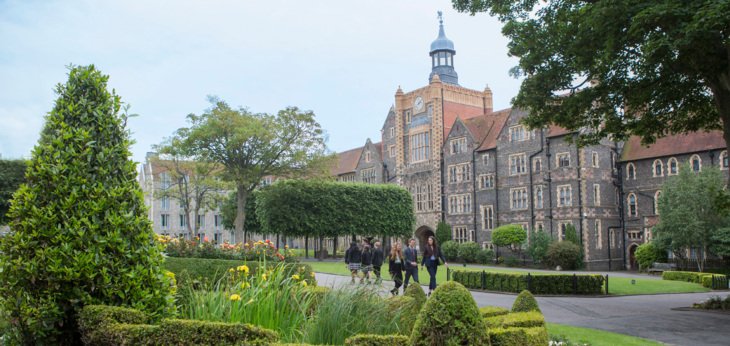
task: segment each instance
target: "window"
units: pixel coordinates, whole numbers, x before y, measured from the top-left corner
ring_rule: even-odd
[[[628,204],[628,213],[630,217],[635,217],[638,215],[637,202],[636,196],[634,193],[630,193],[628,196],[627,200]]]
[[[558,207],[563,207],[572,206],[572,187],[569,185],[563,185],[557,187],[558,191]]]
[[[416,186],[416,199],[415,197],[416,205],[416,211],[422,211],[433,210],[433,205],[432,184],[420,184]]]
[[[411,112],[409,111],[405,111],[405,116],[406,122],[407,124],[411,122]]]
[[[533,171],[537,173],[542,171],[542,159],[538,157],[534,159],[533,164]]]
[[[450,153],[453,154],[457,154],[466,152],[467,148],[467,144],[466,137],[460,137],[462,138],[458,138],[450,140]]]
[[[161,210],[169,210],[170,208],[170,198],[167,196],[163,196],[161,199]]]
[[[526,172],[526,154],[522,153],[518,154],[509,155],[510,169],[510,175],[514,175],[523,174]]]
[[[633,240],[640,240],[642,237],[641,231],[635,230],[631,230],[627,232],[628,239]]]
[[[536,225],[536,230],[540,232],[544,232],[544,226],[543,222],[537,222]]]
[[[453,240],[458,243],[463,243],[469,241],[469,233],[466,226],[455,226],[453,229]]]
[[[471,194],[463,194],[459,195],[455,195],[449,196],[449,214],[467,214],[472,212],[472,205]]]
[[[722,151],[720,155],[720,166],[721,170],[726,170],[729,168],[730,164],[727,153],[727,151]]]
[[[214,215],[214,225],[216,230],[218,230],[221,228],[222,224],[222,217],[223,216],[215,214],[217,215]]]
[[[677,158],[671,158],[669,159],[667,164],[668,168],[668,175],[674,175],[678,174],[678,163],[676,159]]]
[[[557,153],[556,156],[557,163],[557,167],[569,167],[570,165],[570,154],[568,153]]]
[[[261,186],[264,187],[271,185],[273,181],[273,178],[270,176],[266,177],[264,177],[261,181]]]
[[[519,188],[510,189],[510,205],[512,210],[522,210],[527,209],[528,205],[527,200],[528,199],[527,194],[527,187]]]
[[[352,174],[348,174],[342,175],[338,177],[338,181],[345,182],[354,182],[356,177],[354,173],[350,173]]]
[[[183,227],[187,227],[187,219],[186,215],[182,214],[179,214],[179,223],[181,228]]]
[[[375,168],[367,168],[369,169],[364,169],[360,171],[361,178],[360,180],[365,183],[371,183],[369,184],[375,183],[377,182]]]
[[[488,154],[484,154],[481,156],[482,160],[482,164],[486,166],[489,162],[490,154],[486,153]]]
[[[481,189],[485,189],[494,188],[494,175],[492,174],[488,174],[486,175],[480,175],[479,178],[479,188]]]
[[[592,155],[592,167],[597,168],[599,168],[599,157],[597,152],[593,152]]]
[[[169,188],[171,184],[171,179],[169,173],[165,172],[161,173],[160,174],[160,182],[161,180],[160,188],[164,190]]]
[[[200,215],[199,213],[196,218],[196,224],[198,228],[205,228],[205,215]]]
[[[222,234],[220,233],[214,233],[214,242],[216,245],[221,243],[222,238]]]
[[[594,222],[594,238],[596,241],[595,248],[598,249],[602,249],[602,235],[601,220],[597,219]]]
[[[392,158],[396,156],[396,149],[395,145],[391,145],[388,147],[389,157],[391,157]]]
[[[365,154],[365,162],[371,162],[371,155],[370,151],[366,151]]]
[[[390,126],[389,131],[390,138],[394,138],[395,136],[395,128]]]
[[[466,182],[471,181],[471,162],[466,163],[448,166],[448,179],[449,183]]]
[[[626,179],[629,180],[635,180],[636,178],[636,174],[635,167],[633,163],[628,163],[627,166],[627,173]]]
[[[690,160],[692,170],[695,172],[700,172],[701,170],[701,160],[699,156],[695,154],[695,155],[692,156]]]
[[[483,229],[488,230],[489,230],[493,229],[494,225],[494,215],[493,206],[491,205],[487,205],[485,206],[481,206],[482,221],[482,225]]]
[[[659,190],[657,191],[656,191],[654,199],[654,213],[655,215],[659,215],[659,200],[661,195],[661,191]]]
[[[614,248],[616,247],[615,242],[615,229],[614,231],[613,229],[609,231],[609,248]]]
[[[511,142],[524,141],[528,139],[529,139],[527,132],[524,126],[520,125],[516,126],[513,126],[509,128],[509,132],[510,140]]]
[[[662,161],[657,159],[653,163],[653,170],[652,168],[653,177],[662,177],[663,175],[663,166]]]
[[[593,187],[593,200],[594,206],[600,206],[601,197],[600,192],[600,184],[594,184]]]
[[[558,223],[559,233],[559,240],[561,241],[565,240],[566,236],[567,227],[568,225],[572,225],[572,222],[568,221],[562,221]]]
[[[541,185],[537,185],[539,186],[535,186],[535,205],[535,209],[542,209],[544,206],[544,197],[543,186]]]
[[[411,162],[416,162],[425,161],[429,159],[430,153],[430,140],[428,132],[420,132],[422,133],[415,134],[411,136],[410,146],[411,150]]]
[[[169,229],[170,223],[170,215],[168,214],[161,214],[160,224],[162,229]]]

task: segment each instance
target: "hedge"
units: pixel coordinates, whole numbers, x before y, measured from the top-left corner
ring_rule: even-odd
[[[534,311],[541,312],[538,304],[536,300],[530,291],[524,290],[517,296],[514,302],[511,311],[514,312],[523,312]]]
[[[485,320],[489,328],[509,328],[514,327],[525,328],[546,326],[544,316],[539,312],[531,311],[529,312],[517,312],[485,318]]]
[[[662,274],[662,280],[682,281],[695,283],[703,285],[705,287],[715,289],[728,289],[728,280],[727,276],[719,274],[715,274],[700,272],[674,271],[664,271]],[[714,277],[714,288],[713,285],[713,275]]]
[[[245,263],[249,268],[252,276],[258,268],[258,261],[250,261],[215,259],[172,257],[166,257],[163,264],[163,268],[174,273],[177,280],[178,287],[183,287],[187,284],[195,281],[205,284],[214,284],[224,277],[228,270],[239,266]],[[292,273],[300,271],[299,275],[310,284],[316,284],[312,268],[309,264],[294,263],[287,263],[286,265]]]
[[[169,319],[163,319],[159,325],[144,324],[148,321],[147,316],[143,313],[133,309],[109,306],[95,305],[84,306],[80,313],[78,320],[83,342],[88,345],[238,345],[242,344],[251,345],[267,345],[278,340],[278,336],[276,332],[248,324],[213,322],[193,320]]]
[[[352,346],[405,346],[409,344],[409,337],[402,335],[386,335],[364,334],[358,334],[345,340],[345,345]]]
[[[478,289],[495,291],[519,293],[523,290],[528,290],[535,294],[566,295],[598,295],[603,293],[604,277],[600,275],[571,275],[565,274],[543,275],[518,274],[489,272],[483,271],[474,271],[454,270],[450,272],[451,280],[458,282],[470,289]]]
[[[714,289],[728,289],[728,280],[727,276],[723,275],[715,275],[710,274],[702,276],[701,280],[704,287]]]
[[[504,308],[495,306],[486,306],[479,309],[482,316],[483,317],[485,318],[497,316],[508,314],[510,312],[509,309]]]
[[[530,328],[497,328],[489,330],[490,340],[492,346],[541,346],[548,345],[549,341],[547,330],[543,327],[534,327]]]

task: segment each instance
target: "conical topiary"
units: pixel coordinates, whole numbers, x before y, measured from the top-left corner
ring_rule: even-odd
[[[427,297],[423,289],[420,284],[415,283],[408,286],[404,293],[405,296],[409,296],[413,298],[417,302],[419,309],[421,308],[426,301]]]
[[[9,213],[11,232],[0,243],[0,308],[12,316],[10,338],[21,344],[80,344],[75,317],[81,306],[89,304],[126,305],[158,317],[165,315],[173,309],[170,286],[161,269],[162,257],[154,236],[137,180],[136,164],[130,160],[130,135],[124,127],[127,116],[120,111],[122,104],[118,96],[107,90],[107,78],[92,66],[70,68],[68,82],[55,88],[58,96],[53,109],[46,117],[40,140],[34,149],[26,173],[26,183],[15,192]]]
[[[411,345],[418,346],[445,345],[490,345],[486,325],[470,292],[462,285],[451,280],[437,287],[420,312],[415,323],[410,339]]]
[[[529,290],[523,290],[517,297],[513,304],[511,312],[525,312],[534,311],[541,312],[541,311],[536,300]]]

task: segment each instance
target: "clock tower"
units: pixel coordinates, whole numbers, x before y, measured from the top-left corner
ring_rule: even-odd
[[[455,54],[454,43],[446,37],[443,24],[442,12],[438,11],[439,25],[439,33],[437,39],[432,42],[429,55],[431,56],[432,64],[432,71],[429,77],[429,83],[437,74],[442,82],[451,84],[458,85],[458,75],[454,68],[453,58]]]

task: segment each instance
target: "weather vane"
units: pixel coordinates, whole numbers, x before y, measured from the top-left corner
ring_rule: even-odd
[[[443,22],[442,15],[442,11],[437,11],[438,17],[440,24],[444,23]]]

